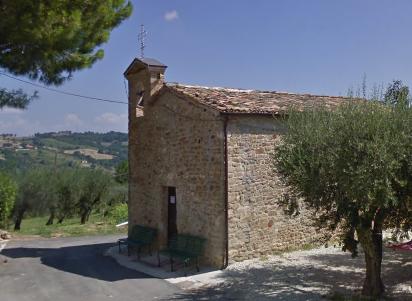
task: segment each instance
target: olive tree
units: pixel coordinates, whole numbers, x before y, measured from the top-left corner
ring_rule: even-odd
[[[85,224],[88,220],[93,210],[102,205],[112,183],[111,180],[111,176],[100,170],[84,170],[79,176],[80,183],[79,196],[78,201],[76,207],[80,216],[80,220],[81,224]]]
[[[56,186],[57,198],[57,213],[58,223],[61,224],[66,217],[72,216],[75,212],[76,206],[79,198],[80,192],[80,185],[78,177],[79,171],[70,169],[66,169],[59,172],[58,174]]]
[[[115,170],[115,181],[121,184],[127,184],[128,182],[128,177],[129,171],[128,160],[125,160],[120,163],[117,166]]]
[[[47,179],[45,175],[46,175],[46,171],[42,169],[33,169],[26,172],[18,177],[18,192],[16,201],[13,209],[14,219],[15,225],[13,229],[17,231],[20,230],[21,224],[25,214],[29,211],[34,214],[43,213],[47,208],[46,203],[43,201],[45,188],[44,187]]]
[[[398,80],[394,80],[387,88],[387,89],[383,97],[383,101],[388,105],[393,106],[408,106],[412,103],[411,102],[409,91],[409,88],[402,83],[402,81]]]
[[[405,233],[412,228],[412,110],[404,105],[386,105],[381,102],[357,100],[346,103],[331,111],[322,107],[306,111],[297,111],[291,110],[285,119],[287,130],[281,144],[275,147],[275,169],[282,177],[290,189],[283,201],[288,207],[290,213],[297,213],[302,203],[316,211],[315,220],[319,226],[334,230],[338,226],[343,233],[341,240],[344,249],[356,256],[358,244],[363,248],[366,264],[366,275],[362,291],[363,295],[378,297],[385,291],[381,278],[382,248],[382,230],[388,227],[400,233]]]

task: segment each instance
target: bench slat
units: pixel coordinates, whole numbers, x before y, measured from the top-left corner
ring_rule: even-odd
[[[125,243],[128,247],[129,253],[131,247],[137,247],[138,249],[138,257],[140,257],[140,248],[146,246],[151,246],[155,239],[157,234],[157,229],[139,225],[135,225],[131,230],[130,235],[125,239],[120,239],[118,240],[119,248],[119,253],[120,251],[120,245]]]

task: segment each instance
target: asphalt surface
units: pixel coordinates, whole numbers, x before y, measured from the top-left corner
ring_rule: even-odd
[[[163,280],[154,278],[139,272],[120,266],[110,257],[103,254],[120,236],[97,236],[93,237],[41,239],[35,240],[10,240],[0,254],[0,301],[72,301],[76,300],[89,301],[106,300],[129,301],[164,300],[173,299],[173,295],[181,293],[178,288]]]

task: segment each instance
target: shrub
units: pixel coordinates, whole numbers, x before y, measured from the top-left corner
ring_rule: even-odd
[[[124,222],[128,220],[128,207],[126,203],[122,203],[114,206],[112,210],[110,211],[109,216],[110,222],[114,224],[118,224],[122,222]]]
[[[15,182],[11,178],[4,174],[0,173],[0,227],[8,228],[8,219],[10,215],[13,208],[16,197],[17,190],[17,186]]]

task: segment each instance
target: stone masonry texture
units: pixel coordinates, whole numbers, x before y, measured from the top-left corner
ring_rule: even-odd
[[[219,115],[208,109],[204,109],[168,93],[157,98],[153,103],[145,104],[144,111],[144,116],[138,118],[131,134],[134,138],[131,143],[132,151],[130,165],[131,173],[129,211],[129,225],[140,224],[155,227],[159,232],[158,247],[164,247],[167,242],[167,190],[168,186],[176,187],[177,221],[177,233],[200,236],[207,239],[203,263],[219,267],[222,266],[225,254],[225,246],[224,175],[223,122]]]
[[[273,158],[275,144],[279,142],[284,129],[279,121],[272,117],[250,116],[231,117],[228,126],[228,133],[229,223],[229,258],[230,262],[243,260],[264,255],[272,254],[276,251],[282,251],[290,249],[299,249],[306,245],[315,245],[325,241],[325,232],[317,232],[308,216],[313,213],[304,209],[299,216],[293,217],[285,214],[283,208],[276,203],[285,191],[285,187],[274,171]]]

